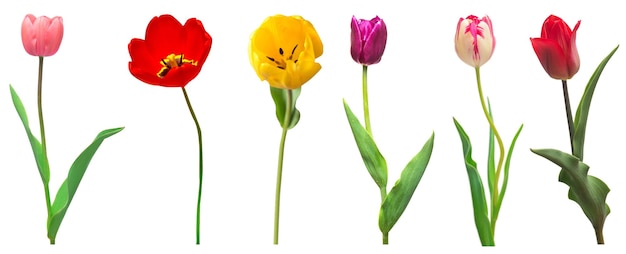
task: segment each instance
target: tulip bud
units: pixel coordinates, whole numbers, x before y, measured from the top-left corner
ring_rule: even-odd
[[[531,38],[531,43],[538,58],[544,69],[550,77],[560,80],[566,80],[571,78],[578,72],[580,65],[580,60],[576,45],[576,32],[580,24],[580,20],[576,25],[572,31],[568,25],[560,18],[551,14],[544,22],[542,29],[540,38]]]
[[[471,15],[464,19],[461,17],[458,23],[455,39],[455,44],[456,52],[460,59],[469,65],[476,68],[480,67],[490,59],[495,48],[495,38],[493,34],[493,30],[491,21],[487,15],[481,19],[473,15]]]
[[[387,30],[384,21],[377,16],[370,20],[365,20],[363,19],[357,20],[353,15],[351,25],[351,53],[353,60],[362,65],[372,65],[380,62],[385,49],[387,38]]]
[[[33,56],[52,56],[58,51],[63,37],[63,21],[61,17],[55,17],[51,19],[45,16],[37,17],[31,14],[27,14],[22,23],[21,32],[23,45],[27,53]]]

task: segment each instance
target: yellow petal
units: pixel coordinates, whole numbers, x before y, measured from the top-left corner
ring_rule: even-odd
[[[250,63],[261,80],[267,80],[270,86],[283,89],[295,89],[300,87],[309,80],[321,69],[321,65],[315,62],[315,58],[319,57],[323,52],[323,46],[320,38],[311,23],[299,16],[290,16],[276,15],[267,18],[256,31],[252,34],[249,49]]]

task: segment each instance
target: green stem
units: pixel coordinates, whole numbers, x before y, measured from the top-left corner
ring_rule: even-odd
[[[386,188],[382,187],[380,188],[381,200],[381,205],[383,201],[384,202],[385,199],[387,195],[386,190]]]
[[[595,232],[598,246],[599,245],[602,244],[602,245],[604,244],[603,229],[601,228],[595,228]]]
[[[202,190],[203,174],[203,153],[202,138],[201,129],[198,121],[191,104],[187,93],[184,87],[182,89],[188,108],[193,119],[196,127],[198,139],[199,151],[199,182],[197,202],[196,217],[196,244],[200,244],[200,221],[201,199]]]
[[[573,142],[574,136],[574,126],[572,114],[569,97],[567,85],[567,80],[562,80],[562,83],[564,98],[565,105],[568,124],[569,131],[570,143],[572,154],[572,155],[579,156],[574,154],[574,146]]]
[[[499,206],[498,202],[499,198],[499,193],[498,184],[504,158],[504,146],[501,138],[489,113],[484,100],[481,83],[479,67],[476,67],[475,70],[478,89],[481,105],[484,113],[495,136],[498,143],[500,155],[498,161],[497,167],[494,178],[493,187],[492,199],[491,204],[492,216],[490,221],[491,227],[492,235],[495,235],[495,226],[497,217],[493,216],[494,215],[495,207]]]
[[[44,57],[40,55],[39,59],[38,76],[38,89],[37,93],[38,113],[42,149],[42,153],[45,161],[46,162],[45,167],[49,167],[48,163],[47,154],[47,145],[45,135],[45,131],[42,106],[42,91],[43,69],[43,65]],[[51,211],[51,203],[48,179],[43,182],[45,195],[46,204],[47,212],[47,217],[48,219],[52,216]],[[50,238],[50,244],[55,244],[55,240]]]
[[[285,114],[282,131],[279,149],[278,159],[277,178],[276,183],[275,204],[274,227],[274,235],[273,244],[278,245],[279,225],[280,203],[280,199],[282,176],[283,162],[285,142],[291,119],[292,102],[293,92],[289,88],[287,91],[287,96]]]
[[[383,244],[386,245],[388,244],[388,232],[384,232],[383,235]]]
[[[362,78],[362,87],[363,99],[364,115],[366,131],[371,135],[369,136],[373,136],[372,133],[370,121],[368,97],[367,80],[367,65],[363,65]]]

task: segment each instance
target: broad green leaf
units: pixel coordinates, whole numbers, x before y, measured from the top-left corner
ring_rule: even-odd
[[[493,212],[492,219],[493,221],[497,221],[497,220],[502,203],[503,199],[505,195],[508,183],[509,171],[510,163],[515,145],[518,137],[520,134],[523,128],[523,123],[519,128],[512,141],[508,150],[506,159],[504,167],[504,175],[502,181],[502,186],[500,191],[500,195],[497,201],[498,202]]]
[[[619,45],[613,49],[608,56],[604,58],[594,72],[589,81],[586,87],[583,95],[577,109],[574,121],[574,128],[573,151],[574,149],[573,155],[583,161],[584,144],[586,128],[590,105],[595,88],[597,83],[604,68],[610,59],[619,47]]]
[[[343,102],[348,121],[357,145],[364,163],[368,171],[379,188],[380,189],[386,189],[387,181],[387,165],[385,159],[379,151],[373,139],[361,124],[353,113],[345,100]]]
[[[281,127],[286,126],[284,125],[286,110],[288,106],[287,104],[289,96],[289,90],[270,87],[270,91],[273,99],[276,106],[276,115]],[[289,122],[288,129],[295,127],[298,122],[300,118],[300,113],[296,106],[296,102],[301,92],[301,88],[291,90],[292,93],[290,105],[291,105],[291,115]]]
[[[46,157],[43,153],[42,146],[40,142],[33,134],[29,126],[29,123],[26,111],[20,98],[11,85],[10,86],[10,91],[13,103],[16,110],[22,122],[29,140],[36,162],[42,180],[46,185],[49,181],[50,177],[49,165]]]
[[[72,165],[68,173],[68,176],[59,188],[51,208],[51,215],[48,219],[47,225],[48,227],[48,238],[54,241],[62,221],[69,206],[85,173],[90,162],[99,147],[105,139],[123,130],[124,126],[119,128],[108,129],[99,133],[95,139],[76,159]]]
[[[379,228],[384,233],[388,233],[398,220],[406,208],[426,169],[432,153],[434,142],[434,131],[433,133],[423,146],[421,150],[411,160],[403,170],[400,177],[396,182],[394,186],[384,200],[381,206],[379,217]]]
[[[602,229],[606,218],[611,211],[606,203],[606,198],[610,190],[605,183],[595,177],[588,175],[589,166],[585,164],[576,157],[558,150],[552,149],[531,149],[531,151],[547,159],[560,166],[562,169],[559,176],[559,180],[570,187],[568,194],[569,198],[579,204],[588,218],[591,222],[594,228],[598,229]]]
[[[495,244],[493,234],[490,227],[490,222],[488,217],[488,213],[486,200],[483,186],[481,178],[477,168],[476,162],[471,158],[472,146],[469,137],[460,124],[453,118],[456,127],[463,145],[463,154],[470,185],[473,206],[475,223],[482,246],[494,246]]]

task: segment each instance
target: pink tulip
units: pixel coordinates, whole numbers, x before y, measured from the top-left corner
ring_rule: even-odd
[[[469,65],[476,68],[480,67],[490,59],[495,48],[495,38],[493,32],[492,23],[488,16],[486,16],[481,19],[473,15],[471,15],[464,19],[461,17],[458,23],[455,39],[455,44],[456,52],[460,59]]]
[[[21,30],[22,39],[23,45],[28,54],[35,56],[41,56],[41,57],[54,55],[59,50],[63,35],[63,21],[61,17],[55,17],[51,19],[45,16],[37,17],[29,13],[24,19]]]
[[[578,21],[573,30],[560,18],[551,14],[544,22],[541,32],[541,38],[531,38],[531,43],[536,54],[545,71],[553,78],[559,80],[566,80],[572,78],[578,72],[580,65],[580,60],[576,45],[576,33],[581,21]]]

